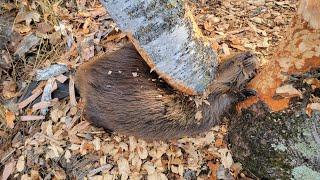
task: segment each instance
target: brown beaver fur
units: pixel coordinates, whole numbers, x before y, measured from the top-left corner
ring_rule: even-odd
[[[76,85],[85,103],[84,112],[85,117],[95,125],[99,127],[129,135],[133,135],[148,140],[161,139],[163,140],[177,138],[187,135],[191,135],[209,130],[213,126],[219,123],[222,115],[229,110],[232,105],[239,100],[239,96],[247,83],[255,74],[255,58],[249,53],[245,53],[237,56],[229,60],[219,67],[217,76],[210,88],[211,93],[208,96],[207,101],[211,104],[203,103],[198,108],[192,97],[183,94],[174,90],[165,83],[158,79],[156,73],[150,73],[150,69],[135,49],[129,45],[117,51],[99,58],[83,65],[77,70],[76,77]],[[195,117],[198,110],[203,114],[201,119]]]

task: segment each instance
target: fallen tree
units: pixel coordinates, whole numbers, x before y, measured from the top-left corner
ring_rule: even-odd
[[[126,32],[136,48],[152,70],[156,71],[158,75],[174,88],[180,91],[191,95],[202,94],[214,77],[216,72],[217,63],[217,54],[211,47],[209,40],[204,37],[196,24],[190,11],[187,5],[184,1],[172,0],[174,1],[158,1],[154,0],[148,1],[107,0],[102,0],[101,2],[115,21],[122,31]]]

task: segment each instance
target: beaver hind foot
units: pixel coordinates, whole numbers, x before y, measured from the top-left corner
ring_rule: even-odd
[[[255,57],[248,53],[236,56],[230,59],[224,63],[218,68],[216,77],[209,89],[207,99],[208,103],[196,104],[194,99],[195,97],[188,96],[176,91],[159,79],[155,73],[150,73],[150,69],[135,49],[131,46],[126,46],[112,53],[98,58],[88,63],[83,64],[77,71],[76,76],[76,87],[80,90],[80,94],[84,101],[84,114],[85,118],[97,126],[109,130],[114,131],[128,135],[133,135],[148,140],[162,140],[173,139],[188,135],[192,135],[203,132],[220,123],[222,116],[237,102],[244,98],[240,98],[246,84],[255,74]]]

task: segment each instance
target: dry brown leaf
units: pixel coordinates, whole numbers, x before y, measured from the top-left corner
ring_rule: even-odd
[[[49,32],[52,32],[54,30],[53,26],[52,26],[49,24],[45,22],[40,22],[42,23],[38,23],[37,26],[37,31],[41,33],[45,34]]]
[[[18,159],[16,166],[16,170],[19,172],[22,172],[24,170],[25,166],[25,159],[24,155],[21,155]]]
[[[204,29],[210,32],[214,31],[215,30],[214,25],[211,25],[213,24],[209,21],[205,21],[203,25],[204,25]]]
[[[232,173],[235,178],[238,177],[238,176],[242,169],[242,164],[238,162],[233,164],[232,163],[231,169]]]
[[[14,112],[12,112],[8,110],[6,110],[5,117],[6,123],[9,128],[13,129],[14,128],[14,124],[15,116]]]
[[[2,94],[5,99],[10,99],[16,96],[17,94],[16,89],[17,87],[15,82],[13,81],[4,81],[3,84],[3,89]]]
[[[20,34],[30,33],[29,32],[33,29],[31,27],[26,25],[20,24],[16,24],[14,27],[14,31]]]
[[[15,171],[16,163],[15,161],[12,161],[6,164],[5,165],[5,166],[3,170],[2,177],[1,176],[2,180],[7,180],[10,175]]]
[[[39,13],[35,11],[30,11],[32,12],[28,12],[18,13],[18,14],[16,18],[16,23],[18,23],[24,21],[25,21],[27,26],[30,26],[30,24],[32,21],[37,22],[41,21],[40,20],[40,15]]]
[[[60,168],[58,170],[54,170],[53,172],[54,176],[54,179],[61,180],[67,179],[67,176],[64,170]]]
[[[312,116],[312,112],[315,111],[315,110],[320,112],[320,103],[311,103],[307,105],[306,112],[310,118]]]
[[[16,3],[8,3],[2,2],[0,5],[0,7],[4,9],[5,10],[10,11],[17,8],[15,4]]]

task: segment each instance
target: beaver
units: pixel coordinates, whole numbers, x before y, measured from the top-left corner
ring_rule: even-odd
[[[222,116],[237,102],[244,99],[250,92],[245,87],[246,83],[256,74],[256,59],[251,53],[247,52],[236,56],[228,60],[219,66],[216,77],[208,88],[207,98],[201,103],[197,103],[196,96],[188,96],[175,90],[158,78],[157,74],[150,72],[150,69],[136,50],[132,45],[127,45],[116,51],[93,60],[80,66],[76,73],[75,83],[85,104],[83,112],[85,118],[91,122],[96,126],[101,127],[109,131],[115,131],[127,135],[131,135],[148,140],[166,140],[179,138],[183,136],[189,136],[203,132],[211,128],[221,122]]]

